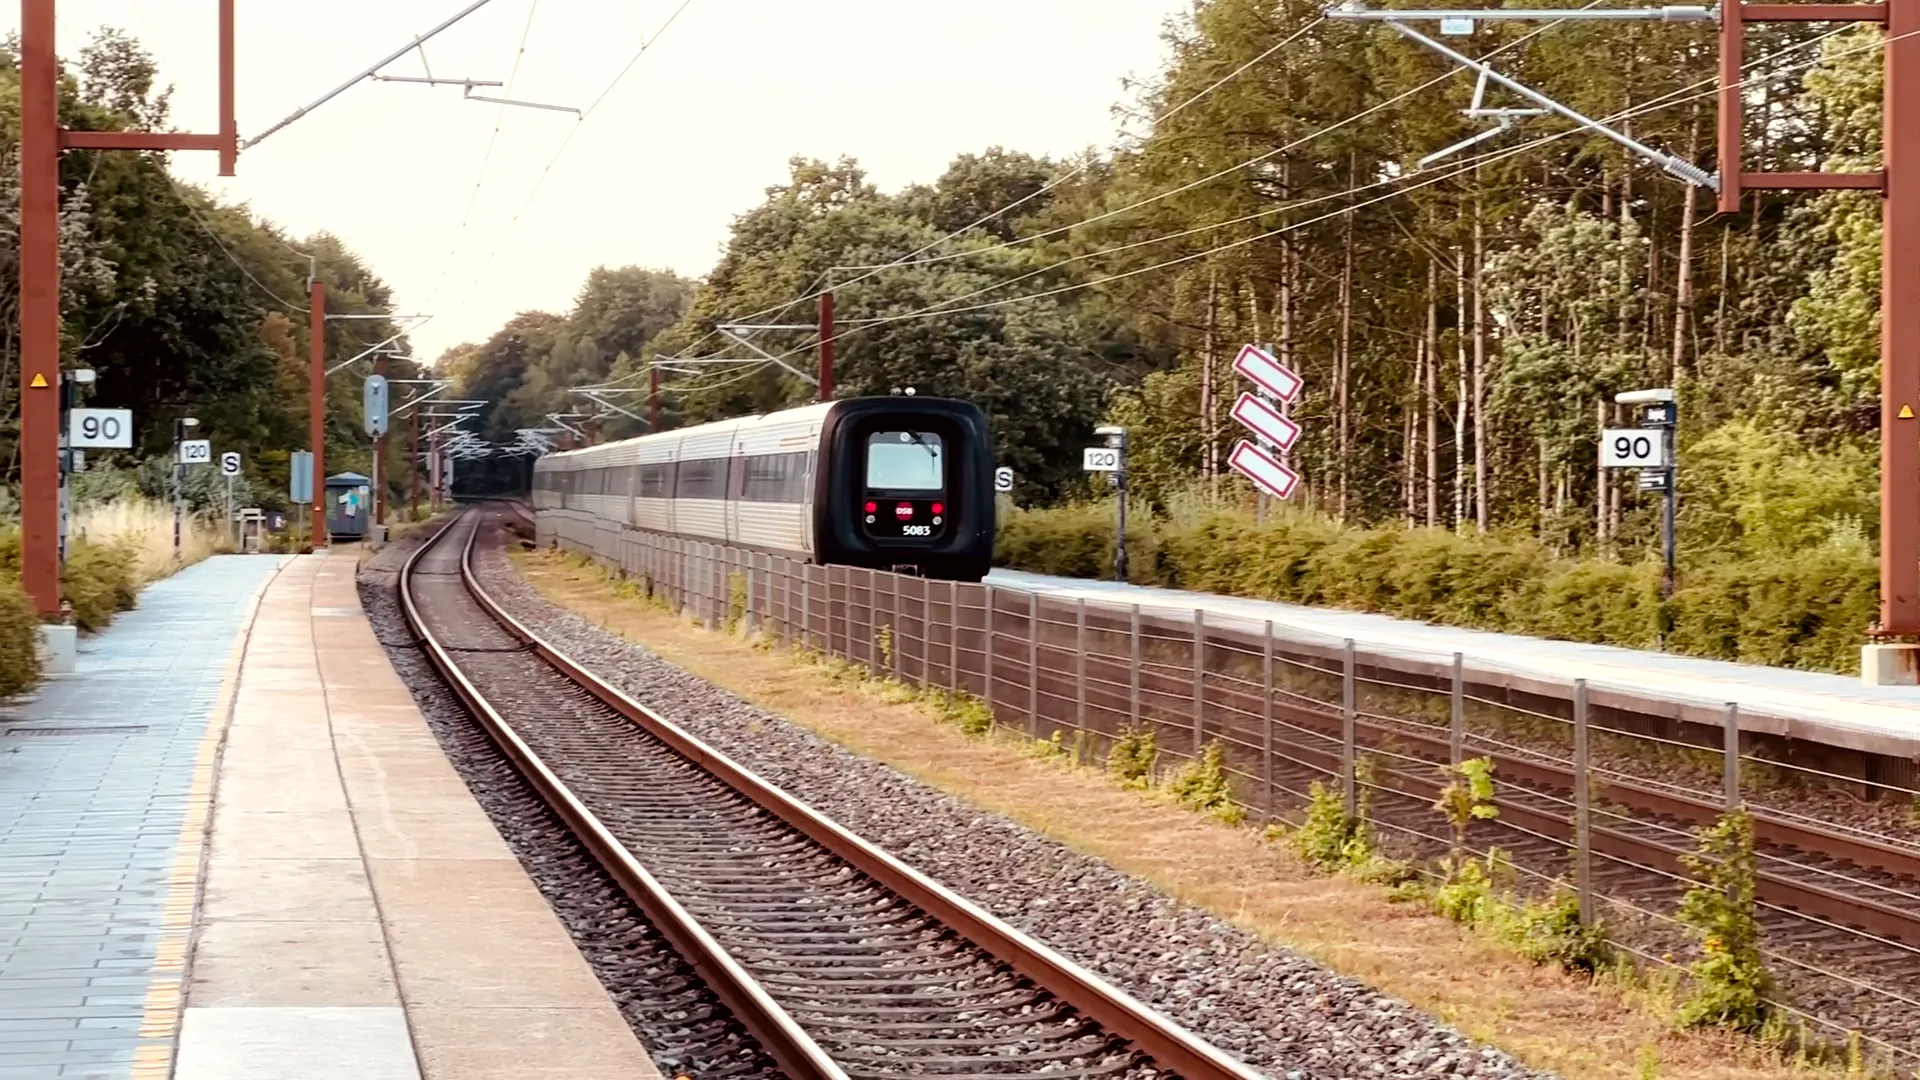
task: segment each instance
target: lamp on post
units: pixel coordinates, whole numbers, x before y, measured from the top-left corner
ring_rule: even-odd
[[[1111,474],[1117,495],[1117,508],[1118,514],[1114,573],[1116,582],[1128,581],[1127,550],[1128,471],[1127,466],[1128,443],[1127,430],[1120,426],[1107,425],[1096,428],[1096,434],[1104,437],[1108,448],[1117,451],[1116,469]]]
[[[173,437],[173,557],[176,564],[180,562],[182,555],[182,525],[184,508],[182,446],[188,434],[199,425],[198,418],[182,417],[175,420]]]
[[[70,474],[75,471],[74,449],[69,436],[69,417],[78,395],[76,387],[94,384],[97,372],[86,367],[62,372],[59,388],[58,406],[59,456],[60,467],[58,509],[57,549],[59,565],[64,566],[67,556],[69,512],[70,503],[68,487]]]

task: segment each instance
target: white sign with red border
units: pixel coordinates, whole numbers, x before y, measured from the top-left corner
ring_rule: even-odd
[[[1247,344],[1240,350],[1233,364],[1234,370],[1281,400],[1290,403],[1295,400],[1303,386],[1302,378],[1264,351],[1252,344]]]
[[[1300,426],[1251,392],[1242,392],[1229,415],[1279,450],[1289,450],[1302,432]]]
[[[1249,441],[1238,442],[1229,459],[1230,466],[1245,476],[1268,494],[1281,499],[1288,498],[1299,480],[1299,475]]]

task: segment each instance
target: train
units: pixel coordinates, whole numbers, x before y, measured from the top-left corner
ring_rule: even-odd
[[[610,525],[775,554],[809,563],[861,567],[976,583],[990,570],[995,527],[994,466],[987,416],[971,402],[945,398],[895,395],[850,398],[678,429],[543,455],[534,463],[532,503],[540,532],[590,542]]]

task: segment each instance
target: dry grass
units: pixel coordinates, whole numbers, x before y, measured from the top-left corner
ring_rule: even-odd
[[[1813,1074],[1784,1066],[1743,1039],[1716,1033],[1675,1031],[1659,993],[1536,967],[1493,942],[1412,905],[1392,903],[1382,887],[1313,872],[1280,847],[1170,805],[1120,789],[1099,773],[1042,760],[1007,742],[970,739],[934,718],[905,688],[850,679],[784,652],[753,648],[739,637],[704,631],[653,606],[612,596],[605,575],[548,551],[516,555],[522,574],[549,600],[645,646],[696,675],[864,755],[877,759],[943,790],[1005,815],[1256,933],[1405,1001],[1533,1065],[1578,1080],[1677,1077],[1723,1080]]]
[[[142,585],[164,578],[219,551],[232,549],[216,525],[190,519],[184,525],[182,535],[182,559],[177,566],[173,560],[173,519],[171,506],[160,502],[129,498],[84,508],[74,513],[69,524],[69,536],[102,544],[124,539],[137,554],[136,575],[138,583]]]

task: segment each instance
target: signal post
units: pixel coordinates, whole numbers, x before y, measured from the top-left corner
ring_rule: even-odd
[[[219,113],[217,134],[124,131],[86,132],[62,130],[58,115],[59,83],[55,0],[21,0],[20,67],[21,114],[19,240],[21,377],[19,451],[21,470],[21,581],[41,617],[55,616],[61,609],[59,531],[61,353],[60,342],[59,161],[64,149],[165,151],[210,150],[220,153],[220,176],[233,176],[238,149],[234,102],[234,0],[218,0]]]

